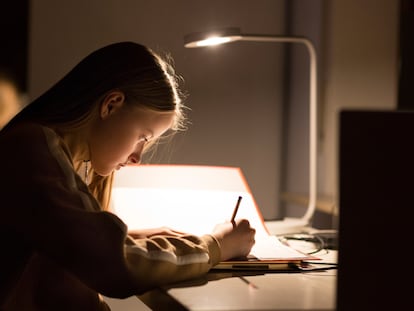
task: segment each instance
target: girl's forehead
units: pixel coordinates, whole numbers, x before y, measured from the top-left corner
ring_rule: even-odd
[[[159,136],[172,127],[175,121],[175,111],[166,112],[162,112],[149,109],[137,109],[134,114],[137,125],[140,125],[150,132],[153,137],[157,137]]]

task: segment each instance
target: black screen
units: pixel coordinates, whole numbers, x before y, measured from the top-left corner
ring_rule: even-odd
[[[376,111],[347,110],[340,112],[339,151],[339,234],[337,296],[337,310],[405,310],[414,304],[411,282],[414,275],[411,265],[411,255],[414,242],[414,219],[412,215],[414,210],[414,112],[394,111]]]

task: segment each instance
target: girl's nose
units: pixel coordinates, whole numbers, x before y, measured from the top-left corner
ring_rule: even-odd
[[[141,153],[135,153],[135,152],[129,156],[128,161],[130,163],[135,164],[139,164],[141,161]]]
[[[143,146],[139,145],[136,149],[128,158],[128,162],[129,162],[133,164],[139,164],[141,161],[142,154],[143,150]]]

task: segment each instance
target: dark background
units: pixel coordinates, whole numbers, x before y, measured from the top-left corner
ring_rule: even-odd
[[[29,20],[30,0],[16,0],[2,3],[2,17],[0,20],[0,34],[1,38],[0,59],[0,71],[4,72],[14,78],[21,92],[26,93],[28,89],[27,81],[28,69],[29,26]],[[414,0],[400,0],[400,45],[399,60],[400,66],[398,92],[398,108],[406,110],[414,110],[414,94],[413,90],[414,70]]]
[[[16,0],[12,1],[3,1],[1,5],[0,32],[1,43],[0,48],[0,71],[9,76],[15,81],[20,91],[26,93],[28,88],[27,81],[28,60],[29,14],[29,0]]]

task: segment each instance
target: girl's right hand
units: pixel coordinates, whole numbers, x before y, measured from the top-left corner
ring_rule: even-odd
[[[249,220],[244,219],[240,219],[232,223],[228,222],[217,225],[214,229],[212,235],[218,240],[221,250],[221,261],[223,261],[238,257],[242,257],[247,256],[250,252],[255,242],[255,234],[256,230],[250,226]]]

